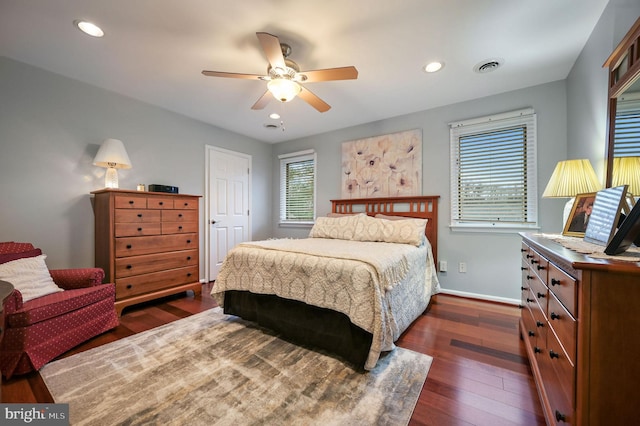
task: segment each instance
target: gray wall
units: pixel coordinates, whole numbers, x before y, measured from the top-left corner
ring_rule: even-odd
[[[104,169],[92,165],[92,160],[104,138],[115,138],[123,141],[133,164],[133,169],[119,171],[120,188],[135,189],[137,183],[178,185],[181,193],[205,195],[205,145],[211,145],[253,155],[252,190],[254,211],[262,211],[251,218],[254,238],[268,238],[271,231],[270,207],[271,203],[272,146],[165,110],[21,63],[0,56],[0,240],[30,241],[48,255],[47,263],[50,268],[85,267],[94,265],[94,244],[93,215],[89,192],[104,187]],[[201,224],[201,248],[205,238]]]
[[[611,0],[593,31],[586,45],[567,78],[568,132],[568,158],[586,158],[591,161],[597,174],[604,184],[605,154],[607,135],[607,113],[608,83],[607,69],[602,66],[611,53],[640,15],[640,0]]]
[[[376,122],[293,141],[280,143],[275,146],[273,168],[277,171],[279,154],[313,148],[318,153],[317,215],[325,215],[331,208],[329,199],[340,198],[341,148],[342,142],[354,139],[418,128],[423,130],[423,195],[440,195],[439,212],[439,259],[448,261],[450,271],[439,274],[442,287],[449,291],[486,296],[497,299],[518,299],[520,293],[518,283],[520,279],[519,260],[520,237],[515,233],[505,234],[452,232],[449,228],[450,219],[449,156],[449,122],[529,107],[535,108],[538,120],[538,193],[542,193],[558,158],[566,156],[566,89],[564,80],[543,85]],[[540,204],[539,221],[544,231],[557,231],[561,228],[562,205],[545,199]],[[272,215],[274,219],[274,236],[302,237],[308,234],[308,229],[280,228],[277,223],[278,206],[274,204]],[[458,262],[467,262],[467,273],[457,273]],[[273,194],[278,194],[278,177],[274,174]]]

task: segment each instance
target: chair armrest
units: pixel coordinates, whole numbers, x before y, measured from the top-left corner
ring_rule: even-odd
[[[66,290],[95,286],[101,284],[105,276],[103,269],[99,268],[77,268],[75,269],[65,269],[51,270],[49,271],[56,285]]]
[[[12,293],[5,301],[3,305],[3,310],[5,315],[11,314],[23,308],[23,302],[22,295],[18,289],[14,289]]]

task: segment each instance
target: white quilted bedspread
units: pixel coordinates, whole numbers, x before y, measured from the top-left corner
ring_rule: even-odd
[[[439,287],[429,243],[419,247],[406,244],[355,241],[319,238],[285,239],[243,243],[233,248],[228,254],[217,277],[211,294],[223,307],[225,290],[240,290],[263,294],[271,294],[344,313],[350,318],[350,322],[373,334],[373,341],[365,369],[370,369],[375,366],[381,351],[392,350],[400,335],[427,307],[430,297],[438,291]]]

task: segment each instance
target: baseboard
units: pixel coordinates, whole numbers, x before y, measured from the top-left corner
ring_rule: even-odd
[[[452,295],[460,297],[475,299],[484,300],[494,302],[502,303],[512,305],[520,305],[521,301],[517,299],[506,298],[481,294],[460,291],[445,289],[443,288],[439,293]]]

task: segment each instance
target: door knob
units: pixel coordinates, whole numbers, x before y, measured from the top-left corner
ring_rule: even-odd
[[[215,224],[217,222],[215,220],[211,220],[211,224]]]

